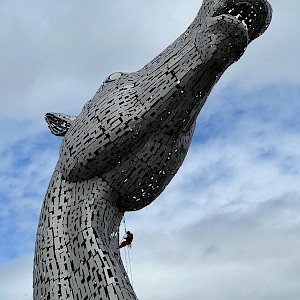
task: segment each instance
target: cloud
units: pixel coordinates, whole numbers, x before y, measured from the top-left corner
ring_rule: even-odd
[[[25,255],[17,258],[18,259],[13,260],[6,264],[0,265],[0,293],[1,299],[10,300],[28,300],[32,299],[32,275],[33,255]]]
[[[161,225],[170,230],[200,219],[217,211],[227,204],[234,202],[237,210],[246,210],[259,203],[286,194],[299,192],[299,141],[298,135],[299,125],[294,113],[300,110],[297,105],[280,109],[281,105],[288,100],[277,96],[281,94],[279,89],[274,91],[274,98],[268,94],[268,99],[274,101],[275,110],[272,106],[260,106],[265,96],[259,92],[250,94],[230,94],[223,100],[219,94],[208,100],[207,106],[201,114],[198,122],[194,141],[181,168],[163,194],[152,204],[137,216],[130,214],[141,230],[160,230]],[[178,218],[176,211],[180,211],[180,218]],[[295,99],[289,98],[293,104]]]
[[[292,0],[287,3],[279,0],[271,0],[269,1],[273,8],[273,17],[270,26],[263,36],[252,42],[241,59],[229,68],[221,79],[219,85],[223,87],[230,84],[234,83],[235,87],[243,90],[250,91],[254,89],[258,89],[265,85],[271,86],[276,85],[281,86],[285,84],[293,86],[300,84],[299,77],[300,62],[299,55],[300,48],[299,28],[298,18],[299,2]]]
[[[78,113],[82,106],[96,91],[102,80],[112,72],[120,70],[125,71],[135,71],[144,65],[183,32],[196,15],[200,5],[199,1],[191,0],[184,3],[164,1],[143,2],[135,0],[111,3],[95,1],[83,4],[78,1],[63,3],[56,1],[49,3],[32,0],[22,4],[13,0],[2,4],[1,18],[6,26],[2,26],[2,51],[1,70],[3,105],[2,114],[16,114],[20,108],[18,116],[28,107],[27,113],[36,114],[44,114],[43,109],[56,108]],[[298,4],[296,0],[290,0],[288,6],[278,0],[274,0],[270,2],[274,7],[274,18],[271,26],[261,39],[257,39],[247,50],[243,58],[228,71],[221,81],[223,85],[237,81],[239,86],[250,87],[261,86],[265,84],[288,82],[299,84],[297,73],[299,68],[298,49],[299,45],[298,34],[297,9]]]
[[[184,31],[194,18],[200,6],[201,1],[195,0],[170,2],[166,0],[147,2],[133,0],[122,2],[93,1],[88,3],[77,1],[66,3],[59,1],[48,2],[32,0],[22,3],[13,0],[1,3],[0,17],[2,21],[1,34],[2,45],[1,49],[0,76],[2,84],[1,89],[1,120],[2,143],[16,142],[24,136],[46,132],[43,116],[47,111],[57,111],[76,115],[80,112],[84,103],[92,97],[102,82],[113,71],[136,71],[154,57]],[[274,10],[274,17],[270,28],[261,38],[254,41],[238,63],[229,68],[218,84],[220,90],[230,85],[249,91],[267,85],[281,84],[299,85],[298,71],[299,67],[298,51],[299,43],[297,32],[299,27],[297,12],[298,1],[290,0],[288,5],[278,0],[271,0]],[[9,133],[2,128],[9,126]]]
[[[147,208],[137,213],[127,213],[127,227],[131,225],[136,235],[132,252],[133,269],[138,277],[134,279],[138,296],[144,299],[182,299],[183,297],[218,300],[225,299],[295,299],[299,296],[299,256],[297,252],[299,245],[298,231],[300,225],[299,208],[299,124],[294,114],[298,109],[296,93],[279,88],[272,91],[244,93],[236,94],[231,87],[224,99],[218,91],[209,99],[197,125],[196,138],[182,167],[160,198]],[[263,103],[263,97],[270,99],[270,104]],[[284,106],[287,100],[293,104]]]
[[[246,212],[234,211],[217,213],[201,221],[170,232],[166,234],[163,228],[155,236],[146,234],[135,240],[131,253],[133,276],[138,296],[143,299],[180,299],[184,297],[216,300],[227,299],[295,299],[299,296],[300,260],[298,253],[300,242],[298,234],[300,222],[287,224],[290,218],[299,214],[299,207],[299,195],[284,195],[283,197],[267,201]]]
[[[127,226],[135,232],[134,246],[131,251],[134,286],[140,299],[219,299],[295,300],[299,298],[299,207],[299,95],[299,44],[298,0],[269,0],[274,9],[274,17],[270,27],[263,36],[252,43],[240,61],[229,68],[215,88],[199,117],[193,143],[183,166],[165,191],[153,204],[141,211],[127,214]],[[1,59],[0,63],[1,95],[0,231],[1,235],[0,296],[7,300],[25,300],[31,297],[32,256],[39,209],[58,155],[60,139],[51,136],[43,119],[43,114],[51,110],[78,115],[84,103],[92,97],[103,80],[113,71],[135,71],[148,62],[183,32],[196,15],[201,2],[197,0],[178,1],[156,0],[149,2],[136,0],[120,1],[75,1],[68,3],[31,0],[25,2],[12,0],[0,2],[1,32]]]
[[[178,300],[183,297],[196,298],[208,298],[213,300],[230,299],[235,300],[242,299],[287,299],[296,300],[299,295],[300,263],[298,252],[300,241],[298,233],[300,228],[300,222],[287,224],[286,220],[291,220],[295,216],[299,215],[300,210],[299,195],[288,195],[265,202],[246,212],[237,212],[230,209],[226,212],[217,213],[199,222],[165,233],[163,229],[154,235],[147,233],[136,236],[130,255],[133,282],[138,296],[142,299],[165,299],[170,298]],[[31,298],[32,255],[20,257],[0,267],[0,293],[3,298],[9,300],[25,300]]]
[[[5,150],[0,152],[3,162],[0,168],[0,184],[1,188],[0,193],[0,236],[1,240],[0,245],[0,262],[4,262],[17,256],[23,253],[32,253],[34,248],[34,241],[38,218],[42,202],[49,180],[52,171],[53,171],[57,158],[57,152],[55,156],[54,147],[40,137],[38,141],[35,140],[25,139],[19,144],[9,147]]]

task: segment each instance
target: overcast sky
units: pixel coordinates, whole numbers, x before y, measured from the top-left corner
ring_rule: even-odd
[[[134,288],[140,300],[180,300],[184,299],[237,300],[300,300],[300,97],[300,47],[299,0],[269,0],[274,10],[272,24],[264,35],[251,44],[242,58],[228,69],[214,89],[198,119],[196,132],[188,155],[182,167],[161,196],[149,206],[138,212],[126,214],[127,228],[136,233],[130,256]],[[36,229],[43,198],[57,159],[61,139],[51,135],[43,118],[44,114],[51,111],[77,115],[86,101],[92,97],[104,79],[114,71],[137,71],[179,36],[193,20],[201,4],[202,0],[154,0],[150,1],[134,0],[69,1],[53,0],[0,0],[0,127],[1,132],[0,151],[1,155],[0,174],[0,300],[27,300],[32,298],[32,264]]]

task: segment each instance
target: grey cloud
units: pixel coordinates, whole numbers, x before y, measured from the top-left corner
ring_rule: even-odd
[[[198,123],[196,138],[201,135],[205,124],[215,130],[207,141],[194,144],[184,165],[161,197],[147,209],[128,215],[128,225],[136,234],[131,254],[134,284],[140,299],[179,299],[185,298],[218,300],[231,299],[272,300],[279,299],[298,300],[299,296],[299,207],[298,203],[299,187],[298,88],[289,89],[299,84],[298,0],[271,0],[275,10],[274,21],[262,39],[258,39],[250,46],[242,60],[227,71],[205,106]],[[111,1],[73,2],[29,0],[25,2],[12,0],[1,2],[1,82],[6,84],[1,86],[1,157],[5,160],[0,190],[8,193],[12,186],[10,207],[2,206],[1,214],[7,213],[6,226],[15,218],[19,227],[34,236],[36,219],[27,212],[37,211],[57,157],[58,144],[43,150],[48,145],[41,143],[39,151],[33,150],[34,160],[12,179],[7,169],[16,168],[15,147],[26,143],[30,153],[36,141],[43,139],[47,129],[42,116],[46,111],[60,111],[73,114],[79,113],[85,101],[92,97],[103,79],[110,73],[116,71],[133,71],[141,67],[172,41],[183,31],[196,14],[201,1],[160,1],[144,2],[135,0],[115,2]],[[31,289],[32,266],[29,257],[23,271],[16,270],[17,265],[24,266],[21,259],[2,268],[0,274],[6,274],[6,280],[0,279],[0,294],[8,300],[26,300],[24,290]],[[290,84],[279,93],[260,95],[259,87],[281,85]],[[9,286],[25,274],[28,279],[17,289],[8,292]],[[243,91],[239,99],[228,96],[228,88]],[[259,158],[269,149],[273,149],[273,157],[267,161]],[[34,199],[23,196],[29,188],[39,193]],[[239,119],[236,113],[242,107],[245,113]],[[220,122],[218,130],[214,122]]]
[[[32,267],[33,255],[24,255],[14,260],[9,263],[0,266],[0,291],[1,299],[10,300],[28,300],[32,299]]]
[[[134,245],[137,249],[132,250],[133,269],[138,276],[135,280],[138,284],[140,296],[144,299],[150,299],[155,295],[156,299],[172,298],[177,300],[183,297],[218,300],[225,299],[272,299],[280,294],[281,299],[297,299],[300,293],[299,281],[300,277],[300,258],[298,254],[300,243],[299,234],[300,222],[287,227],[286,224],[289,217],[286,213],[287,209],[299,215],[300,210],[299,195],[286,195],[281,198],[269,200],[244,213],[232,212],[216,214],[193,225],[187,226],[181,229],[176,228],[166,235],[162,228],[161,233],[157,232],[155,240],[148,235],[144,236],[142,245]],[[156,283],[156,291],[150,292],[148,287]],[[269,219],[273,219],[275,226],[270,226]],[[149,278],[149,272],[154,278]],[[159,279],[155,279],[156,274]]]
[[[262,39],[258,39],[249,46],[245,54],[237,64],[232,66],[226,73],[219,83],[219,86],[223,88],[233,82],[235,87],[243,90],[250,91],[254,89],[258,89],[265,85],[278,85],[287,84],[299,86],[299,71],[300,66],[299,51],[300,44],[299,33],[299,24],[298,20],[299,2],[296,0],[287,1],[273,0],[268,0],[273,8],[273,16],[271,24],[269,28],[265,33]]]
[[[220,300],[229,299],[233,300],[248,299],[266,300],[281,299],[296,300],[299,295],[300,261],[298,250],[300,245],[299,232],[300,223],[286,229],[286,209],[292,210],[299,214],[300,210],[299,201],[299,195],[286,195],[282,198],[272,199],[244,213],[219,213],[197,223],[180,229],[175,229],[166,234],[163,229],[151,235],[147,234],[137,237],[130,252],[132,272],[134,283],[137,293],[141,299],[170,299],[178,300],[183,298]],[[30,294],[29,281],[31,270],[31,258],[21,258],[17,261],[1,267],[1,271],[5,271],[5,278],[1,278],[0,285],[1,295],[5,295],[7,299],[27,299],[25,295]],[[21,278],[28,278],[23,281],[19,289],[11,289],[9,284]],[[271,216],[279,226],[271,228],[264,220],[270,219]]]
[[[92,97],[104,79],[111,73],[117,71],[133,71],[140,68],[156,55],[179,34],[184,30],[185,24],[177,33],[176,28],[180,26],[180,22],[189,22],[178,13],[181,1],[176,1],[170,6],[167,1],[142,2],[138,1],[121,2],[95,1],[88,2],[74,1],[69,3],[58,1],[53,2],[30,0],[25,3],[14,0],[1,3],[0,15],[1,19],[1,59],[0,63],[1,93],[1,117],[7,126],[9,123],[10,133],[7,137],[4,131],[2,137],[2,142],[18,141],[22,135],[39,134],[47,130],[42,121],[44,114],[49,111],[59,111],[71,114],[78,114],[85,102]],[[191,1],[192,5],[184,9],[186,13],[196,5]],[[172,15],[177,12],[176,25]],[[24,128],[21,135],[17,133],[20,127]],[[155,14],[156,22],[152,21]],[[172,18],[170,22],[164,20]],[[194,17],[196,10],[190,18]]]
[[[94,1],[87,3],[75,1],[69,3],[58,1],[53,2],[30,0],[23,3],[13,0],[1,3],[1,61],[0,76],[2,84],[1,89],[2,120],[9,124],[13,133],[17,136],[17,128],[22,126],[24,134],[46,132],[45,128],[41,121],[43,114],[49,111],[59,111],[72,114],[79,114],[84,103],[92,97],[102,81],[113,71],[133,71],[141,67],[155,56],[184,31],[196,14],[201,2],[194,0],[179,2],[160,1],[144,2],[134,0],[123,2]],[[243,83],[237,84],[241,78],[247,78],[248,90],[266,83],[274,83],[291,82],[290,75],[294,78],[298,71],[297,34],[290,34],[291,30],[297,31],[298,22],[293,21],[296,16],[298,1],[292,0],[286,5],[278,0],[270,0],[276,12],[271,28],[267,32],[263,39],[255,41],[255,47],[251,45],[241,61],[228,70],[219,85],[219,90],[233,83],[239,88]],[[21,121],[33,124],[24,127]],[[285,59],[281,59],[283,54]]]

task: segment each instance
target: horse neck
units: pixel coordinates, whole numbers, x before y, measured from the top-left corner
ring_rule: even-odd
[[[34,299],[58,299],[92,299],[100,294],[105,299],[111,299],[117,295],[122,299],[136,299],[120,257],[118,246],[119,236],[119,227],[123,214],[115,205],[117,197],[106,183],[97,178],[74,183],[63,180],[59,172],[55,171],[49,185],[41,212],[37,235],[34,266]]]

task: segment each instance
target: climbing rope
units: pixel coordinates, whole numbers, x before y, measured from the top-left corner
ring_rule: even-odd
[[[130,255],[129,251],[131,246],[126,246],[125,248],[124,246],[125,254],[124,256],[125,258],[126,271],[130,276],[131,284],[133,287],[133,281],[132,272],[131,268]],[[125,234],[127,233],[126,222],[125,217],[125,213],[123,219]],[[127,261],[128,259],[128,263],[127,265]],[[128,266],[129,264],[129,268]]]
[[[124,213],[123,220],[125,232],[125,235],[127,231],[126,224],[125,215]]]
[[[131,271],[131,268],[130,257],[129,253],[130,249],[131,248],[127,247],[128,258],[129,264],[130,277],[131,281],[131,285],[133,286],[132,269]]]

